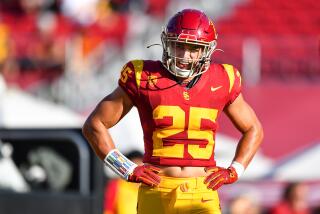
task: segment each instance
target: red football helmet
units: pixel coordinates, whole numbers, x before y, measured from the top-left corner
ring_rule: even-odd
[[[163,48],[163,57],[162,62],[169,72],[176,76],[186,78],[195,76],[203,73],[207,71],[210,63],[211,54],[212,54],[216,47],[217,34],[213,22],[208,17],[208,16],[201,11],[193,9],[184,9],[173,16],[169,21],[167,25],[163,30],[161,37]],[[177,55],[177,46],[182,46],[184,45],[194,46],[191,48],[200,49],[199,56],[196,60],[188,61],[190,65],[187,67],[182,68],[176,65],[182,60],[182,64],[187,64],[183,57]]]

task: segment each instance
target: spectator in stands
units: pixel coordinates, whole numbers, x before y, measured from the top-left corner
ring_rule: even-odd
[[[41,84],[46,84],[52,82],[61,75],[64,70],[66,55],[65,57],[66,42],[71,34],[73,28],[71,23],[57,12],[48,9],[54,3],[50,1],[39,1],[19,0],[19,4],[13,4],[15,8],[4,3],[0,2],[1,8],[9,8],[0,12],[0,69],[8,85],[15,85],[25,89],[32,88],[34,89]]]
[[[126,182],[124,179],[116,178],[109,181],[106,186],[104,194],[104,207],[103,214],[132,214],[136,213],[137,200],[139,184]],[[141,165],[142,163],[143,154],[139,151],[133,150],[126,155],[129,159],[138,165]]]
[[[307,199],[308,193],[308,188],[306,184],[299,182],[292,182],[294,183],[289,183],[285,188],[282,199],[277,205],[272,209],[271,214],[311,214]]]
[[[16,71],[18,66],[16,60],[14,59],[13,48],[12,49],[13,43],[11,38],[9,26],[1,20],[1,15],[0,17],[0,73],[2,76],[4,80],[8,77],[12,77],[18,74],[17,73]]]
[[[251,195],[244,194],[243,195],[239,195],[239,196],[234,198],[230,203],[229,208],[229,214],[260,214],[262,210],[257,200]]]

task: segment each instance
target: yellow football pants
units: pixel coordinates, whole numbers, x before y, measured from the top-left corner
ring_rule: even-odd
[[[151,187],[142,184],[139,189],[138,198],[138,204],[137,208],[138,214],[207,214],[221,214],[219,199],[217,191],[209,190],[203,182],[205,177],[189,178],[177,178],[167,177],[161,176],[161,184],[157,187]]]

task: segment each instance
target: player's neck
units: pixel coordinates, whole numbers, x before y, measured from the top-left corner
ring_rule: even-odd
[[[175,76],[176,81],[180,84],[178,85],[180,85],[189,89],[195,85],[198,81],[202,75],[198,75],[194,77],[183,78]]]
[[[176,77],[176,78],[180,85],[187,85],[191,80],[192,82],[193,77],[184,78],[180,77]]]

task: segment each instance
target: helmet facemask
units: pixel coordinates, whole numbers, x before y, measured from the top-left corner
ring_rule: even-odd
[[[175,36],[168,36],[164,30],[161,36],[163,47],[163,63],[169,72],[175,76],[182,78],[192,78],[205,72],[208,70],[210,64],[211,56],[216,46],[216,41],[208,42],[199,41],[190,39],[190,35],[180,35],[179,38]],[[186,59],[184,56],[184,50],[189,52],[190,56]],[[197,56],[196,58],[190,55]]]

